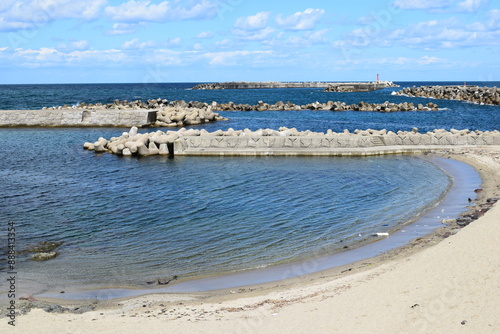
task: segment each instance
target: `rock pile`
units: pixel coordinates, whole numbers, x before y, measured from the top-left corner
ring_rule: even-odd
[[[303,105],[280,101],[273,104],[266,103],[260,100],[256,105],[244,104],[235,104],[234,102],[222,103],[218,103],[214,101],[209,104],[204,102],[192,101],[188,102],[182,101],[170,101],[158,98],[144,102],[137,100],[132,102],[115,100],[115,102],[110,104],[87,104],[83,102],[75,106],[70,106],[66,105],[57,107],[45,108],[43,109],[72,109],[95,110],[111,109],[116,110],[146,110],[155,109],[159,110],[158,117],[160,123],[156,126],[178,126],[200,124],[206,120],[213,121],[225,119],[218,114],[212,111],[277,111],[300,110],[320,110],[343,111],[373,111],[384,112],[407,111],[419,111],[438,110],[438,106],[433,103],[415,105],[407,102],[397,104],[386,101],[383,103],[367,103],[362,101],[357,104],[348,104],[338,101],[329,101],[325,103],[315,102]],[[186,114],[186,123],[175,125],[181,121],[177,115],[182,115],[182,112]],[[161,125],[162,122],[169,125]]]
[[[388,102],[388,101],[379,104],[375,103],[367,103],[362,101],[357,104],[347,104],[344,102],[334,101],[329,101],[325,103],[315,102],[304,105],[300,105],[288,102],[279,101],[274,104],[270,104],[259,101],[257,105],[241,104],[235,104],[232,102],[219,104],[213,101],[211,105],[213,110],[228,111],[275,111],[298,110],[315,110],[348,111],[364,111],[387,112],[410,111],[438,111],[438,105],[431,103],[424,105],[419,103],[416,107],[413,103],[408,103],[406,102],[397,104]]]
[[[443,99],[466,101],[481,104],[496,105],[500,105],[500,90],[496,87],[461,86],[422,86],[418,87],[408,87],[392,94],[397,95],[402,95],[416,97]]]

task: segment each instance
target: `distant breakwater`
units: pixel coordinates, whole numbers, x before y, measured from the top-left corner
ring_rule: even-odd
[[[438,99],[457,100],[471,102],[481,104],[496,105],[500,105],[500,90],[496,87],[461,86],[422,86],[418,87],[408,87],[393,93],[395,95],[401,95],[415,97],[433,98]]]
[[[344,92],[364,92],[382,89],[388,87],[400,87],[389,81],[359,82],[353,82],[349,83],[345,82],[268,82],[248,82],[242,81],[240,82],[231,82],[211,83],[199,84],[193,87],[193,89],[202,90],[242,89],[273,89],[280,88],[278,89],[289,88],[323,88],[327,91]]]
[[[491,131],[450,130],[438,129],[431,132],[419,133],[417,128],[407,131],[394,132],[385,130],[356,130],[352,133],[346,130],[340,133],[336,133],[329,129],[326,133],[307,131],[299,131],[294,128],[290,129],[283,127],[277,130],[267,129],[262,129],[255,131],[229,129],[225,131],[219,130],[211,133],[205,130],[189,129],[183,128],[177,131],[159,131],[140,134],[135,126],[128,132],[124,132],[121,136],[107,139],[101,137],[94,143],[87,142],[82,146],[86,149],[97,152],[108,152],[122,156],[181,155],[323,155],[375,155],[395,153],[418,153],[438,147],[450,147],[458,145],[500,145],[500,134],[499,130]]]

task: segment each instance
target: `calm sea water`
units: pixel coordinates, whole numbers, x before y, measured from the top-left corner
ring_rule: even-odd
[[[95,154],[82,149],[83,142],[119,135],[124,129],[95,128],[91,129],[0,129],[0,181],[2,185],[2,222],[13,221],[17,226],[19,248],[44,240],[65,241],[56,259],[42,263],[29,261],[27,256],[19,255],[18,271],[22,272],[22,286],[27,289],[56,289],[73,286],[144,286],[146,281],[176,275],[184,279],[262,267],[304,259],[314,254],[328,254],[365,239],[370,233],[390,230],[413,219],[443,196],[450,185],[450,179],[436,166],[419,158],[403,156],[360,158],[340,158],[240,157],[236,158],[192,157],[127,159],[108,154]],[[160,98],[245,103],[285,101],[300,103],[331,100],[375,102],[409,100],[419,103],[420,99],[392,97],[389,90],[349,95],[326,93],[316,90],[186,91],[191,84],[166,84],[162,85],[32,85],[0,86],[0,106],[5,109],[36,108],[49,105],[74,104],[78,102],[105,102],[117,99]],[[278,112],[223,113],[231,120],[203,126],[209,130],[233,128],[237,129],[287,126],[318,131],[369,128],[403,130],[416,126],[422,130],[438,128],[464,128],[488,130],[498,127],[498,107],[482,106],[454,101],[437,101],[446,110],[437,112],[379,114],[371,113],[294,111]]]

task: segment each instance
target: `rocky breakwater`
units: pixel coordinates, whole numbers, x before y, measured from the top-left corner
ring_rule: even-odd
[[[100,138],[94,143],[84,143],[84,149],[100,152],[108,152],[123,156],[176,155],[316,155],[346,155],[361,154],[355,149],[363,149],[361,155],[376,154],[414,152],[415,150],[430,149],[437,146],[470,145],[500,145],[500,131],[493,131],[447,130],[439,129],[425,133],[421,133],[415,128],[410,131],[402,131],[394,132],[385,130],[356,130],[352,132],[345,130],[339,133],[329,130],[325,132],[299,131],[294,128],[290,129],[283,127],[277,130],[269,129],[262,129],[255,131],[229,129],[225,131],[220,130],[213,132],[195,129],[162,132],[158,131],[149,133],[139,134],[136,128],[110,139]]]
[[[273,104],[266,103],[260,100],[256,105],[242,104],[236,104],[232,102],[226,103],[222,103],[212,102],[211,106],[213,110],[224,111],[277,111],[300,110],[351,111],[363,111],[386,112],[411,111],[438,111],[438,105],[433,103],[421,104],[416,105],[406,102],[397,104],[388,102],[380,103],[367,103],[362,101],[357,104],[346,104],[345,102],[335,101],[329,101],[325,103],[316,102],[303,105],[300,105],[289,102],[285,102],[279,101]]]
[[[419,87],[408,87],[396,92],[393,92],[394,95],[401,95],[415,97],[442,99],[466,101],[481,104],[496,105],[500,105],[500,90],[496,87],[461,86],[421,86]]]

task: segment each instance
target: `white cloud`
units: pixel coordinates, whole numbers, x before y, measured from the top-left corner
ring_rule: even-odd
[[[216,17],[218,7],[218,3],[207,0],[193,1],[189,2],[189,7],[183,7],[180,1],[165,1],[155,4],[147,0],[129,0],[128,2],[115,6],[106,6],[105,13],[108,18],[117,22],[159,22],[194,19],[204,19]]]
[[[452,4],[453,0],[395,0],[393,4],[396,8],[405,9],[422,9],[426,10],[433,9],[437,9],[449,7]]]
[[[125,53],[120,50],[113,49],[105,50],[84,50],[64,51],[54,48],[27,49],[18,48],[9,53],[7,57],[3,57],[2,62],[11,64],[9,66],[32,68],[37,68],[55,66],[70,66],[75,65],[82,66],[95,66],[99,64],[113,65],[122,64],[130,60]]]
[[[253,41],[262,41],[268,39],[275,31],[275,29],[270,27],[266,27],[266,28],[259,30],[247,30],[233,29],[232,32],[236,37],[242,40]]]
[[[143,24],[131,23],[133,24],[123,23],[117,23],[113,24],[112,29],[108,30],[107,33],[109,35],[119,35],[132,34],[136,32],[142,27],[143,27]]]
[[[134,39],[127,41],[122,44],[122,49],[142,49],[152,47],[156,44],[152,41],[140,42],[138,38],[134,38]]]
[[[481,22],[472,22],[465,24],[460,20],[455,17],[451,17],[441,20],[431,20],[408,25],[402,28],[393,30],[385,29],[374,31],[363,28],[356,29],[343,36],[343,38],[333,43],[334,47],[344,50],[350,53],[355,52],[360,52],[359,48],[374,47],[387,47],[402,46],[427,50],[440,49],[448,49],[469,47],[496,46],[500,45],[500,24],[497,28],[493,25],[498,21],[495,15],[500,16],[500,9],[497,14],[490,12],[491,21]]]
[[[89,41],[83,40],[79,40],[81,41],[76,41],[72,43],[71,44],[72,48],[76,50],[85,50],[89,48],[90,46],[90,45]]]
[[[176,38],[169,39],[165,44],[167,46],[172,47],[179,46],[181,44],[182,40],[180,37],[176,37]]]
[[[94,0],[84,1],[62,0],[19,0],[15,1],[3,0],[0,9],[1,16],[0,23],[0,31],[15,31],[23,29],[38,29],[55,20],[71,18],[74,19],[93,20],[99,17],[103,8],[108,0]]]
[[[455,18],[450,18],[443,20],[435,20],[423,22],[409,26],[396,34],[389,36],[394,42],[394,44],[402,44],[410,47],[431,49],[448,48],[473,47],[488,45],[500,45],[500,30],[491,29],[490,31],[485,30],[485,25],[480,22],[472,22],[469,24],[464,24]]]
[[[447,61],[448,60],[436,57],[426,56],[424,56],[417,60],[417,63],[420,65],[428,65],[438,63],[446,63]]]
[[[203,31],[205,32],[201,32],[195,37],[198,39],[208,39],[213,38],[214,34],[213,32],[209,31]]]
[[[270,12],[261,12],[252,16],[242,17],[238,18],[233,26],[237,29],[244,30],[259,30],[263,29],[267,27],[268,19],[270,15]]]
[[[235,35],[238,39],[242,40],[253,41],[262,41],[267,39],[275,32],[274,28],[268,26],[268,21],[270,14],[269,12],[261,12],[254,15],[245,17],[241,17],[237,19],[232,30],[233,35]]]
[[[464,1],[459,3],[457,6],[460,11],[471,12],[475,12],[481,5],[483,1],[484,0],[466,0]]]
[[[228,47],[232,45],[232,41],[229,39],[223,39],[225,40],[218,41],[214,44],[218,47],[224,48]]]
[[[287,47],[297,48],[298,47],[302,48],[306,47],[310,47],[315,45],[326,44],[328,43],[328,39],[326,35],[331,29],[323,29],[316,31],[308,31],[304,32],[300,35],[294,35],[287,37],[285,33],[281,32],[274,39],[265,41],[264,44],[272,46]]]
[[[211,65],[222,66],[228,66],[241,65],[242,61],[248,61],[251,57],[253,61],[258,56],[273,54],[271,51],[230,51],[226,52],[207,53],[202,56],[208,59],[208,63]]]
[[[285,17],[281,14],[277,16],[276,21],[278,24],[286,29],[293,30],[310,30],[314,29],[317,23],[321,18],[325,12],[323,9],[315,9],[309,8],[301,12],[297,12],[291,16]]]
[[[489,12],[489,16],[488,27],[492,29],[500,29],[500,9],[494,9]]]

